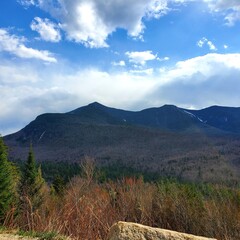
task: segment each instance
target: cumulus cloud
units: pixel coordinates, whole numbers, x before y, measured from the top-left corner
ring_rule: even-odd
[[[25,6],[29,6],[34,5],[50,13],[55,19],[61,23],[62,28],[65,32],[67,37],[69,40],[84,44],[85,46],[93,48],[106,47],[108,46],[107,41],[108,36],[118,28],[125,29],[128,33],[128,35],[134,38],[141,38],[145,27],[143,22],[144,18],[158,18],[167,13],[168,11],[167,0],[137,0],[139,1],[132,0],[128,1],[122,0],[115,1],[115,0],[104,1],[100,0],[57,0],[53,1],[49,0],[20,0],[20,3]]]
[[[178,62],[174,68],[170,69],[165,69],[160,72],[160,78],[161,80],[155,92],[149,94],[148,100],[158,105],[169,103],[179,105],[183,107],[189,107],[200,108],[212,105],[220,105],[237,106],[240,100],[240,97],[238,93],[240,89],[240,83],[239,79],[240,71],[240,54],[219,54],[213,53],[179,62]]]
[[[8,52],[18,57],[22,58],[33,59],[31,58],[42,60],[42,61],[54,63],[58,61],[54,58],[50,52],[45,50],[39,50],[31,48],[25,46],[26,39],[22,37],[17,37],[19,36],[9,34],[9,32],[5,29],[0,28],[0,51],[3,51]]]
[[[213,53],[198,57],[197,57],[183,61],[181,61],[177,63],[175,68],[169,71],[168,72],[168,76],[167,78],[171,79],[175,79],[177,75],[178,76],[191,76],[195,74],[196,73],[202,73],[202,77],[207,76],[205,77],[213,76],[217,74],[222,72],[224,68],[227,69],[235,69],[240,70],[240,54],[222,54]]]
[[[209,47],[209,50],[213,51],[217,51],[217,50],[216,46],[211,42],[213,41],[208,40],[208,39],[204,37],[197,42],[198,47],[202,48],[205,44]]]
[[[37,31],[39,33],[42,40],[53,42],[58,42],[61,40],[61,36],[60,32],[59,25],[56,24],[52,22],[48,19],[47,18],[43,19],[39,18],[40,17],[35,17],[30,26],[33,31]]]
[[[147,61],[155,60],[157,59],[157,55],[155,55],[151,52],[153,51],[144,51],[140,52],[136,51],[137,52],[127,52],[125,53],[128,58],[129,58],[129,62],[139,65],[145,65]]]
[[[115,0],[104,1],[100,0],[47,0],[18,0],[19,3],[26,7],[34,5],[51,14],[56,21],[61,23],[62,30],[65,31],[68,40],[83,44],[87,47],[94,48],[108,47],[107,40],[109,35],[111,34],[119,28],[125,29],[130,37],[142,39],[145,27],[144,22],[145,19],[158,18],[166,14],[172,10],[168,5],[175,4],[184,4],[196,1],[197,0],[137,0],[139,1],[132,0],[128,1],[122,0],[115,1]],[[233,0],[229,1],[223,0],[201,0],[202,2],[206,3],[211,12],[220,12],[224,17],[227,25],[231,26],[235,24],[235,22],[240,20],[240,4],[239,0]]]

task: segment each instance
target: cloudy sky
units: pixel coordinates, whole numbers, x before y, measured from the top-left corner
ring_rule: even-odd
[[[201,108],[213,105],[240,106],[240,0],[234,0],[5,0],[0,3],[0,133],[4,135],[19,130],[41,113],[50,112],[66,112],[91,102],[97,101],[108,106],[133,110],[138,110],[149,107],[171,104],[187,108]]]

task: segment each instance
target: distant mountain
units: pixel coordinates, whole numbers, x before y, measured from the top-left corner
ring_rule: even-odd
[[[195,116],[201,121],[209,125],[222,130],[234,133],[240,133],[240,108],[214,106],[200,110],[186,110],[191,113]]]
[[[198,119],[191,116],[185,111],[173,105],[165,105],[161,107],[157,108],[151,108],[140,111],[135,112],[131,111],[127,111],[113,108],[110,108],[100,104],[100,103],[95,102],[88,105],[77,109],[65,114],[69,114],[77,116],[82,122],[87,123],[104,124],[121,125],[140,126],[156,128],[174,131],[181,131],[192,130],[195,128],[204,128],[209,127]]]
[[[95,102],[66,113],[58,114],[47,113],[39,116],[19,132],[3,137],[9,147],[11,159],[25,159],[31,141],[38,161],[64,161],[75,162],[80,160],[85,155],[93,156],[101,166],[116,163],[121,163],[145,171],[162,173],[162,175],[178,177],[183,179],[231,181],[240,179],[240,151],[237,147],[240,142],[240,108],[212,107],[201,110],[193,110],[183,109],[169,104],[158,108],[151,108],[136,112],[110,108]]]
[[[151,127],[176,131],[182,131],[197,128],[206,128],[213,127],[222,131],[234,133],[240,133],[240,108],[226,107],[214,106],[200,110],[191,110],[179,108],[173,105],[167,105],[157,108],[151,108],[136,112],[128,111],[107,107],[96,102],[69,112],[68,114],[78,115],[82,122],[92,123],[134,125],[139,125],[147,127]]]

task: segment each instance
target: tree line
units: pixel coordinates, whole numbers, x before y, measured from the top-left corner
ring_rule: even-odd
[[[44,193],[44,189],[46,185],[45,181],[42,176],[41,167],[37,165],[34,156],[32,146],[30,146],[28,157],[22,172],[8,159],[7,147],[4,143],[2,137],[0,137],[0,223],[3,224],[12,219],[16,214],[21,213],[26,213],[30,215],[25,217],[30,220],[31,216],[31,213],[35,212],[39,208],[43,201]]]
[[[240,187],[231,188],[223,185],[185,183],[170,179],[165,179],[153,181],[147,181],[140,175],[114,178],[119,174],[120,169],[124,170],[126,175],[130,174],[128,170],[118,166],[111,167],[112,179],[106,179],[106,175],[100,174],[94,165],[94,160],[89,158],[79,166],[81,173],[65,182],[61,175],[45,182],[41,169],[36,163],[31,145],[24,165],[20,168],[9,161],[6,147],[0,137],[0,224],[13,229],[19,229],[24,231],[47,232],[53,232],[81,240],[90,240],[94,239],[105,240],[109,231],[110,226],[118,221],[136,222],[141,224],[194,234],[200,236],[213,237],[221,240],[240,239]]]

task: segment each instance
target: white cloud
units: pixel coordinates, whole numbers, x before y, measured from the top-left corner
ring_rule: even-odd
[[[238,0],[169,0],[169,2],[173,2],[183,4],[194,2],[202,2],[206,3],[211,13],[219,13],[224,16],[225,22],[226,20],[226,25],[231,26],[236,25],[234,24],[238,21],[240,21],[240,1]]]
[[[157,55],[155,55],[151,52],[153,51],[145,51],[139,52],[135,51],[137,52],[127,52],[125,53],[129,59],[129,62],[136,64],[145,65],[147,61],[149,61],[157,59]]]
[[[141,76],[136,76],[133,74],[126,72],[120,72],[110,73],[102,71],[95,69],[84,69],[86,70],[81,70],[71,75],[66,76],[61,74],[60,76],[54,76],[54,78],[60,85],[65,86],[65,81],[69,82],[67,88],[69,92],[73,93],[77,96],[80,96],[85,99],[86,102],[99,101],[111,105],[116,106],[117,103],[123,107],[125,104],[127,107],[145,96],[144,95],[154,86],[154,80],[150,78],[151,79],[146,79]]]
[[[221,74],[222,69],[235,69],[240,70],[240,54],[222,54],[212,53],[203,56],[197,57],[183,61],[178,62],[174,68],[164,73],[166,77],[165,76],[165,80],[169,81],[173,81],[183,76],[187,79],[190,76],[201,73],[202,78],[200,79],[203,80],[207,80],[208,78],[218,74]],[[194,81],[197,82],[199,78]]]
[[[0,60],[0,85],[1,93],[0,110],[0,133],[4,134],[18,130],[24,126],[32,120],[38,115],[45,112],[65,112],[89,103],[94,101],[98,101],[109,106],[128,108],[133,104],[137,102],[155,86],[154,79],[150,76],[148,77],[126,72],[116,72],[110,73],[96,69],[75,69],[69,68],[66,72],[66,66],[54,65],[45,65],[40,68],[37,66],[27,66],[24,64],[15,64],[12,61],[4,64]]]
[[[163,61],[169,61],[170,59],[171,58],[167,57],[160,58],[158,56],[157,60],[162,62]]]
[[[115,66],[119,66],[123,67],[127,65],[126,64],[125,61],[122,60],[118,62],[112,62],[112,65]]]
[[[62,30],[64,30],[68,39],[83,44],[88,47],[95,48],[104,47],[108,47],[107,40],[108,36],[118,28],[125,29],[128,33],[128,35],[134,38],[141,38],[145,27],[143,21],[144,18],[158,18],[167,13],[169,10],[167,6],[167,0],[137,0],[139,1],[132,0],[128,1],[122,0],[110,0],[106,1],[98,0],[57,0],[53,1],[47,0],[20,0],[20,3],[26,6],[35,5],[48,12],[59,22],[61,23]]]
[[[239,79],[240,71],[240,54],[219,54],[213,53],[179,62],[178,62],[174,68],[170,69],[164,69],[160,73],[160,81],[156,91],[153,93],[149,93],[148,97],[148,101],[155,103],[155,105],[159,105],[169,103],[184,107],[193,106],[191,107],[198,108],[207,107],[213,105],[217,105],[238,106],[240,99],[238,92],[240,91],[240,83]]]
[[[231,13],[227,14],[225,18],[226,22],[227,22],[226,25],[230,26],[234,26],[236,21],[239,21],[240,19],[240,6],[239,8]]]
[[[30,68],[26,66],[20,66],[17,68],[11,66],[11,65],[2,63],[0,66],[0,75],[1,77],[0,84],[9,85],[16,84],[27,84],[36,82],[40,81],[40,79],[37,73]]]
[[[209,50],[213,51],[217,51],[217,50],[216,46],[211,42],[213,41],[208,40],[208,39],[204,37],[197,42],[197,46],[201,48],[206,44],[209,48]]]
[[[198,41],[197,44],[201,49],[205,43],[205,42],[208,40],[204,37]]]
[[[207,41],[207,45],[208,45],[210,50],[213,51],[217,51],[217,49],[215,45],[210,41]]]
[[[61,40],[61,36],[59,26],[48,19],[47,18],[43,19],[39,18],[40,17],[35,17],[30,26],[32,30],[37,31],[40,35],[42,40],[53,42],[58,42]]]
[[[228,49],[228,45],[225,44],[223,47],[225,48],[223,49]]]
[[[27,7],[34,5],[51,14],[54,19],[61,23],[62,30],[65,31],[68,40],[84,44],[85,46],[93,48],[108,47],[107,40],[109,35],[111,34],[119,28],[125,29],[130,37],[142,39],[145,27],[144,22],[145,19],[158,18],[166,14],[172,10],[169,6],[169,4],[175,4],[180,5],[196,1],[198,0],[137,0],[131,0],[127,1],[123,0],[110,0],[106,1],[98,0],[35,0],[18,0],[23,6]],[[240,0],[234,0],[228,1],[226,0],[199,0],[202,2],[206,3],[211,12],[220,12],[224,16],[227,25],[231,26],[235,24],[235,22],[240,20]]]
[[[53,65],[44,65],[41,69],[37,66],[22,64],[16,64],[12,61],[7,63],[0,62],[0,86],[1,90],[0,113],[0,132],[5,134],[19,129],[35,118],[39,114],[46,112],[65,112],[89,103],[94,101],[98,101],[104,104],[115,107],[135,110],[153,106],[160,106],[164,104],[169,103],[184,107],[191,106],[195,108],[205,107],[216,104],[223,105],[236,106],[240,101],[240,83],[239,79],[240,73],[240,54],[222,54],[212,53],[206,55],[179,62],[171,68],[162,68],[158,72],[153,69],[133,70],[129,72],[122,71],[110,73],[96,69],[74,69],[69,66]]]
[[[139,75],[152,75],[154,71],[153,68],[147,68],[149,69],[137,70],[130,70],[130,74],[131,73]]]
[[[159,18],[164,15],[168,13],[171,9],[168,6],[168,1],[164,0],[156,0],[158,1],[154,1],[150,2],[150,3],[147,9],[147,17],[152,18]]]
[[[35,0],[17,0],[17,2],[18,2],[22,5],[26,7],[28,7],[35,4]]]
[[[226,22],[226,25],[231,26],[233,26],[235,23],[236,22],[240,20],[240,1],[238,0],[202,0],[207,3],[211,11],[224,13]]]
[[[22,37],[19,37],[15,35],[10,35],[8,31],[0,28],[0,51],[3,51],[8,52],[12,54],[21,58],[25,58],[30,59],[32,58],[42,60],[46,62],[50,62],[54,63],[58,61],[54,58],[50,52],[43,50],[39,50],[31,48],[26,47],[24,43],[26,42],[26,39]]]

